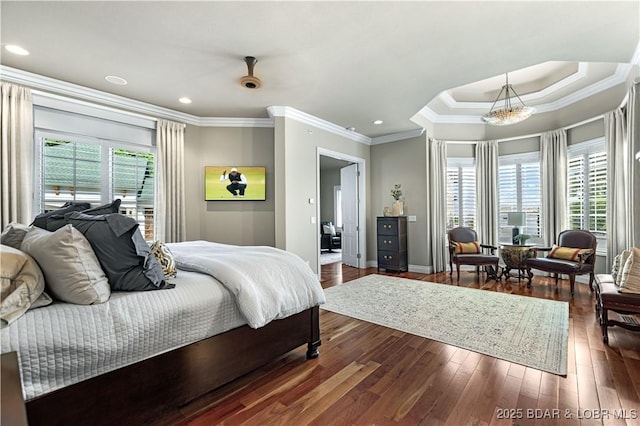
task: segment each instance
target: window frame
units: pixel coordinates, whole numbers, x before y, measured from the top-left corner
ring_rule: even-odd
[[[449,207],[449,184],[446,188],[447,206],[446,222],[445,227],[447,231],[458,226],[465,226],[475,230],[477,222],[477,207],[476,184],[476,162],[474,157],[447,157],[447,164],[446,175],[449,176],[449,169],[454,168],[458,169],[459,184],[458,185],[458,224],[452,223],[452,227],[449,226],[450,222]],[[465,195],[464,190],[463,168],[473,168],[473,206],[471,214],[465,214],[466,210],[464,206]],[[472,220],[471,227],[463,218],[471,216]]]
[[[34,134],[34,164],[38,165],[34,171],[33,197],[32,202],[34,212],[42,212],[45,206],[45,194],[43,186],[44,170],[43,139],[56,139],[65,140],[76,143],[99,146],[101,151],[101,159],[99,171],[100,189],[100,204],[108,204],[118,197],[114,194],[113,179],[113,166],[110,154],[116,149],[128,150],[143,153],[151,153],[154,157],[154,186],[156,185],[155,176],[156,176],[157,156],[155,147],[143,144],[137,144],[70,133],[36,128]],[[142,213],[138,212],[136,220]],[[155,209],[155,199],[153,204]]]
[[[506,238],[501,231],[506,225],[502,225],[502,213],[500,195],[502,191],[500,189],[500,169],[504,166],[516,166],[516,209],[512,212],[521,212],[527,210],[523,205],[522,164],[528,164],[537,163],[539,172],[538,181],[539,188],[538,223],[538,235],[534,235],[530,232],[525,231],[530,227],[525,224],[521,229],[520,233],[532,235],[528,243],[533,244],[543,244],[543,231],[541,226],[542,216],[542,199],[541,195],[542,191],[541,182],[541,155],[540,151],[533,151],[524,153],[501,155],[498,160],[498,226],[500,230],[498,238],[500,243],[504,243],[508,244],[512,243],[511,236],[511,232],[509,232],[509,239]]]
[[[610,162],[608,156],[605,137],[602,136],[585,141],[576,143],[568,146],[567,151],[567,221],[570,229],[573,229],[569,220],[570,216],[569,186],[570,172],[569,162],[571,158],[582,157],[584,162],[584,169],[583,180],[584,184],[583,191],[584,191],[582,204],[583,214],[583,224],[589,225],[591,213],[589,208],[590,194],[589,183],[590,165],[589,156],[598,153],[604,153],[606,165],[605,167],[604,180],[606,186],[605,193],[607,192],[609,184],[607,177]],[[589,230],[590,226],[583,226],[582,229],[586,229],[593,233],[596,237],[598,244],[597,250],[598,254],[602,254],[606,253],[607,243],[607,230],[601,231]],[[608,223],[605,215],[605,227],[608,228]]]

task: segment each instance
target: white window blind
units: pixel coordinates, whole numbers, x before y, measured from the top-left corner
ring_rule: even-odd
[[[604,238],[607,228],[606,220],[607,168],[607,161],[604,138],[599,138],[594,140],[573,145],[568,147],[568,209],[569,225],[571,229],[586,229]]]
[[[541,238],[541,182],[539,152],[531,153],[503,156],[499,157],[499,169],[498,173],[499,185],[499,241],[504,242],[511,242],[512,234],[512,225],[508,225],[508,212],[526,212],[526,221],[524,226],[520,228],[520,233],[530,235],[533,242],[538,242],[537,239]]]
[[[475,228],[476,205],[476,186],[475,167],[473,159],[466,158],[462,159],[448,158],[447,175],[447,230],[459,226],[463,226]]]
[[[76,201],[85,201],[94,205],[111,203],[116,198],[121,199],[120,212],[137,220],[145,239],[153,240],[154,172],[154,155],[149,148],[126,145],[98,139],[84,138],[72,135],[42,131],[36,131],[37,147],[36,151],[42,161],[37,182],[38,201],[36,211],[47,211],[61,207],[65,202]]]

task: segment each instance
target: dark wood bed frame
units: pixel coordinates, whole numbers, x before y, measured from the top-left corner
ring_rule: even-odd
[[[152,424],[159,419],[179,415],[179,409],[195,399],[245,374],[306,343],[308,359],[317,358],[320,339],[318,306],[284,319],[276,320],[259,329],[243,326],[189,345],[63,388],[33,399],[26,403],[27,415],[30,426],[45,425],[135,425]]]

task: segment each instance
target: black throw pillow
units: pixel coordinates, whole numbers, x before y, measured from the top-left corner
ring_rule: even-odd
[[[68,213],[85,210],[91,207],[90,203],[86,202],[75,202],[72,204],[68,202],[61,208],[37,215],[31,225],[47,230],[54,231],[61,227],[65,225],[64,216],[67,212]],[[54,216],[57,218],[62,218],[62,223],[60,224],[52,222],[52,227],[57,226],[55,229],[48,229],[48,219]]]
[[[113,213],[118,213],[121,202],[121,199],[117,199],[112,202],[92,209],[89,203],[77,203],[76,205],[89,206],[81,210],[75,210],[70,212],[58,213],[55,211],[47,218],[46,229],[53,232],[69,223],[68,220],[68,216],[75,211],[79,211],[85,214],[92,215],[97,215]]]
[[[116,213],[101,215],[89,215],[79,212],[75,212],[67,216],[67,220],[88,239],[108,279],[112,291],[142,291],[172,288],[176,285],[165,282],[162,268],[151,251],[138,228],[139,224],[132,218]]]

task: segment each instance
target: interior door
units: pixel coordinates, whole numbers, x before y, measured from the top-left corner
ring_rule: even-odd
[[[359,245],[359,235],[358,222],[359,224],[358,210],[359,197],[358,190],[358,165],[355,163],[340,169],[341,180],[342,212],[343,229],[341,237],[342,251],[342,262],[350,266],[359,267],[359,260],[360,256]]]

